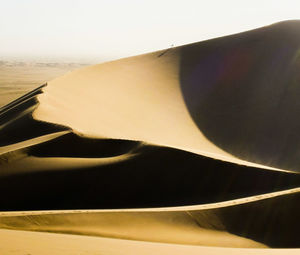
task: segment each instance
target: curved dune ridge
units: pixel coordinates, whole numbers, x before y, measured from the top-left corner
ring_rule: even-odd
[[[102,244],[102,254],[120,254],[120,249],[131,255],[133,250],[146,254],[159,250],[167,254],[175,254],[178,250],[211,254],[245,254],[243,248],[248,248],[249,254],[286,254],[285,250],[253,248],[295,248],[289,252],[300,252],[300,224],[298,219],[300,196],[300,161],[298,132],[300,125],[298,118],[300,111],[299,97],[300,93],[300,21],[289,21],[238,34],[83,68],[53,80],[0,109],[0,195],[0,229],[0,238],[6,245],[3,252],[12,255],[12,234],[32,243],[47,239],[49,243],[64,243],[74,245],[75,239],[84,246],[98,242]],[[41,250],[34,250],[20,242],[20,250],[40,254]],[[95,254],[95,250],[86,250],[78,247],[79,251]],[[221,250],[207,246],[228,247]],[[49,232],[53,233],[32,233],[27,231]],[[59,249],[53,254],[61,254]]]

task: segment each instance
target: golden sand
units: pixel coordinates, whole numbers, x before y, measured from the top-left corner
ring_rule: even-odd
[[[149,254],[298,254],[300,227],[298,219],[300,196],[300,180],[297,153],[292,149],[297,147],[296,125],[287,130],[281,122],[267,125],[261,117],[254,127],[237,131],[225,130],[230,119],[234,130],[237,124],[248,121],[252,113],[260,113],[267,109],[271,120],[281,111],[287,122],[298,110],[294,98],[298,77],[296,70],[298,63],[294,53],[300,42],[298,22],[287,22],[245,33],[165,50],[83,68],[55,79],[16,101],[0,109],[0,194],[0,254]],[[248,90],[245,98],[235,98],[245,93],[240,85],[248,84],[249,73],[254,74],[262,67],[271,72],[279,67],[285,70],[284,77],[289,90],[277,90],[268,96],[264,93],[270,89],[270,84],[281,85],[279,77],[258,75],[254,85],[263,84],[257,91]],[[202,98],[201,104],[212,106],[211,114],[217,115],[216,124],[222,118],[224,126],[211,126],[206,130],[202,119],[211,121],[207,116],[196,117],[203,112],[193,100],[193,94]],[[283,33],[290,39],[284,41],[290,50],[284,50],[276,61],[268,51],[275,52],[282,49],[281,44],[268,45],[273,37],[280,41],[278,35]],[[263,57],[273,65],[265,67],[259,60],[251,67],[250,56]],[[10,92],[4,94],[2,104],[23,92],[13,90],[10,85]],[[228,105],[217,102],[208,102],[214,97],[220,100],[227,95],[225,102],[233,102],[237,105]],[[47,78],[42,75],[28,82],[28,88]],[[243,132],[254,137],[249,143],[239,137]],[[195,81],[200,83],[201,90],[188,91]],[[268,134],[282,150],[269,146]],[[225,131],[233,138],[222,140],[218,135]],[[232,112],[216,113],[220,106]],[[280,65],[290,60],[287,70]],[[286,130],[282,136],[276,136],[278,130]],[[237,113],[246,114],[236,122]],[[290,150],[293,155],[287,158],[285,150]],[[4,82],[9,85],[9,77],[3,76]],[[262,98],[262,104],[251,104]],[[1,69],[9,74],[9,66]],[[26,67],[22,72],[27,75]],[[197,108],[200,113],[195,117]],[[238,53],[231,53],[238,48]],[[263,55],[262,50],[269,54]]]

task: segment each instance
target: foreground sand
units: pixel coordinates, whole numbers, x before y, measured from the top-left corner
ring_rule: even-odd
[[[272,247],[298,247],[299,226],[297,205],[299,201],[299,188],[218,203],[192,206],[140,209],[90,210],[65,210],[9,212],[2,212],[0,216],[0,227],[8,229],[38,231],[58,233],[68,233],[80,235],[106,237],[130,240],[136,240],[152,242],[209,246],[244,248],[266,248],[266,244]]]
[[[33,255],[50,255],[54,254],[59,255],[72,255],[76,254],[85,255],[103,255],[129,255],[133,254],[154,255],[160,254],[173,255],[180,255],[184,254],[195,255],[203,254],[210,255],[219,255],[223,254],[238,255],[283,255],[287,254],[294,255],[299,254],[299,249],[254,249],[222,248],[186,245],[173,245],[161,243],[146,242],[125,240],[109,238],[92,237],[61,234],[42,233],[23,231],[0,230],[0,239],[2,242],[0,246],[0,253],[7,255],[18,255],[22,254]]]
[[[65,251],[72,252],[76,246],[84,254],[107,254],[157,253],[168,254],[205,252],[211,254],[272,254],[299,253],[299,249],[280,250],[268,248],[300,248],[300,223],[298,219],[300,210],[299,123],[299,106],[300,82],[299,69],[300,21],[282,23],[248,32],[84,68],[53,80],[0,109],[0,195],[0,228],[11,230],[1,230],[0,239],[12,253],[11,236],[22,238],[21,251],[46,252],[49,244],[64,243],[65,250],[57,249],[53,255]],[[40,245],[32,246],[40,239]]]

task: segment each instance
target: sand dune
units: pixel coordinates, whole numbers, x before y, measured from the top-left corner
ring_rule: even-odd
[[[51,81],[38,98],[40,104],[33,114],[36,119],[59,124],[70,127],[77,133],[91,137],[136,140],[191,151],[199,154],[241,163],[237,158],[278,168],[297,171],[299,166],[297,128],[299,124],[296,120],[299,113],[298,94],[299,46],[300,42],[299,21],[276,24],[272,26],[240,34],[171,49],[165,52],[158,52],[84,68]]]
[[[134,249],[144,254],[159,251],[174,255],[178,250],[196,252],[242,254],[286,254],[284,250],[271,249],[267,248],[300,248],[300,227],[298,221],[300,193],[298,119],[300,108],[298,101],[299,89],[299,71],[300,21],[289,21],[239,34],[83,68],[53,80],[5,106],[0,109],[0,193],[5,195],[0,196],[0,228],[9,229],[0,231],[0,238],[8,241],[4,249],[9,255],[10,237],[14,235],[34,242],[40,238],[50,242],[73,244],[76,240],[83,245],[91,245],[105,254],[117,254],[125,246],[124,254],[131,254]],[[39,252],[23,244],[20,244],[21,249]],[[97,248],[96,242],[102,243],[104,248]],[[82,250],[88,254],[94,254],[92,250]],[[211,248],[207,246],[232,247],[228,248]],[[53,233],[36,233],[28,231],[49,232]],[[116,244],[116,250],[109,250]],[[290,251],[299,253],[299,249]],[[81,235],[76,237],[69,234]]]
[[[41,211],[6,212],[1,213],[0,228],[19,229],[34,231],[43,231],[61,233],[67,233],[123,239],[170,243],[211,246],[236,247],[265,247],[261,243],[274,247],[298,247],[299,237],[299,230],[297,205],[299,201],[299,188],[295,189],[218,203],[192,206],[171,207],[163,208],[141,209],[89,210]]]

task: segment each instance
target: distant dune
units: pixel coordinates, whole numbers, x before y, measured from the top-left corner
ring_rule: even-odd
[[[28,61],[0,60],[0,107],[1,107],[34,89],[42,84],[44,84],[48,81],[53,79],[58,76],[62,75],[67,72],[77,69],[88,64],[68,63],[45,62],[32,61]]]
[[[11,239],[14,235],[31,243],[47,240],[37,250],[19,241],[20,250],[35,254],[45,254],[49,243],[65,243],[71,252],[75,244],[96,247],[88,250],[77,248],[85,254],[122,254],[138,253],[143,254],[176,254],[180,249],[183,253],[228,254],[296,254],[300,252],[300,224],[298,217],[300,210],[300,140],[299,134],[300,96],[300,21],[288,21],[242,33],[78,69],[53,80],[0,108],[0,194],[0,229],[0,239],[5,240],[4,252],[13,255]],[[289,250],[268,248],[296,248]],[[53,254],[62,254],[59,249]],[[52,233],[31,233],[31,231]],[[97,246],[96,241],[104,246]]]

